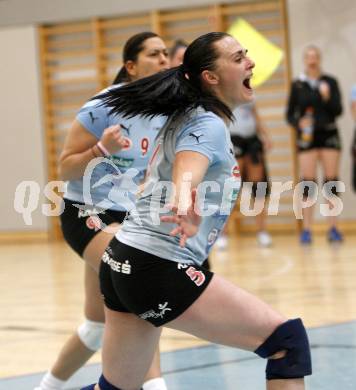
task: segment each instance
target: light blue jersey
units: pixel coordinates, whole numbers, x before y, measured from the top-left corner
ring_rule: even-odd
[[[160,132],[149,166],[145,186],[136,203],[136,207],[117,235],[118,240],[130,246],[169,260],[190,264],[194,263],[201,264],[207,257],[212,246],[221,232],[237,198],[241,183],[239,170],[235,159],[228,129],[222,119],[213,113],[200,108],[178,119],[170,119]],[[168,234],[176,225],[160,222],[160,217],[168,212],[162,208],[169,202],[172,186],[172,171],[175,154],[181,151],[193,151],[201,153],[209,159],[209,166],[205,176],[198,188],[198,197],[203,216],[198,233],[194,236],[189,238],[184,248],[179,247],[179,237],[173,237]]]
[[[128,119],[121,116],[109,114],[110,108],[102,106],[100,100],[96,99],[88,102],[81,108],[76,118],[86,130],[92,134],[99,140],[107,127],[120,124],[122,133],[127,140],[127,146],[107,159],[96,159],[91,161],[87,168],[94,167],[87,176],[81,179],[69,181],[64,197],[71,200],[107,209],[122,211],[128,211],[134,206],[135,194],[139,184],[143,179],[153,148],[155,138],[166,121],[164,117],[156,117],[152,119],[143,118],[138,116]]]

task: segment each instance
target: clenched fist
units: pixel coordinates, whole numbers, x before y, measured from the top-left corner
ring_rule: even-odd
[[[110,154],[114,154],[118,152],[127,146],[128,139],[122,135],[120,125],[114,125],[105,129],[102,136],[100,140],[102,144]]]

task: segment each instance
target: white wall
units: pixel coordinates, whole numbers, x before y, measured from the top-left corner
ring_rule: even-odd
[[[343,99],[344,112],[338,121],[340,131],[342,138],[343,148],[341,166],[341,179],[346,183],[347,191],[343,196],[344,208],[342,219],[356,219],[356,209],[355,205],[356,197],[351,188],[351,164],[350,149],[352,140],[354,125],[351,117],[349,96],[352,84],[356,82],[356,47],[355,43],[356,33],[356,2],[348,0],[319,0],[315,1],[309,0],[288,0],[290,37],[291,60],[293,76],[297,76],[302,70],[302,56],[303,48],[308,44],[316,44],[322,50],[324,71],[333,75],[338,79]]]
[[[1,135],[0,152],[1,186],[0,205],[0,231],[23,230],[44,230],[48,227],[46,220],[38,211],[33,214],[33,226],[26,226],[20,214],[16,213],[13,206],[15,190],[18,184],[24,180],[32,180],[37,182],[43,190],[46,173],[45,169],[46,165],[44,155],[39,88],[39,73],[36,30],[32,25],[15,28],[0,29],[0,51],[1,55],[0,68],[0,105],[1,109],[0,122]]]
[[[95,17],[142,12],[158,9],[166,9],[190,7],[196,7],[200,5],[214,4],[217,0],[134,0],[132,1],[122,0],[33,0],[0,0],[0,26],[29,23],[39,23],[48,22],[65,21]],[[242,0],[225,0],[224,3],[235,3]]]

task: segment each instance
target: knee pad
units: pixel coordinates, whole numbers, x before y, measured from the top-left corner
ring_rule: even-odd
[[[339,181],[339,178],[335,177],[336,178],[325,179],[324,182],[324,186],[325,192],[328,196],[332,197],[333,196],[339,196],[340,192],[337,189],[337,183],[334,183]]]
[[[79,325],[77,332],[80,339],[87,348],[93,351],[96,351],[101,348],[104,330],[104,323],[91,321],[86,319],[83,324]]]
[[[316,182],[317,184],[317,180],[315,178],[313,179],[308,179],[310,180],[303,179],[299,182],[302,183],[303,183],[303,200],[305,200],[309,197],[313,197],[315,194],[317,187]],[[315,184],[312,184],[313,183]]]
[[[306,331],[301,319],[294,319],[286,322],[279,326],[265,341],[255,352],[258,355],[263,358],[267,358],[281,351],[286,351],[285,357],[275,359],[269,359],[266,368],[266,377],[268,380],[279,379],[301,378],[307,375],[311,375],[312,371],[310,348]]]
[[[109,382],[106,379],[102,374],[101,377],[100,376],[98,384],[101,390],[121,390],[121,389],[113,385]],[[142,390],[142,389],[143,388],[139,389]]]

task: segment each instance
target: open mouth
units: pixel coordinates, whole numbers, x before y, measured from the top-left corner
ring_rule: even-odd
[[[252,88],[250,83],[251,79],[252,76],[247,77],[245,80],[244,78],[243,84],[246,88],[251,90]]]

